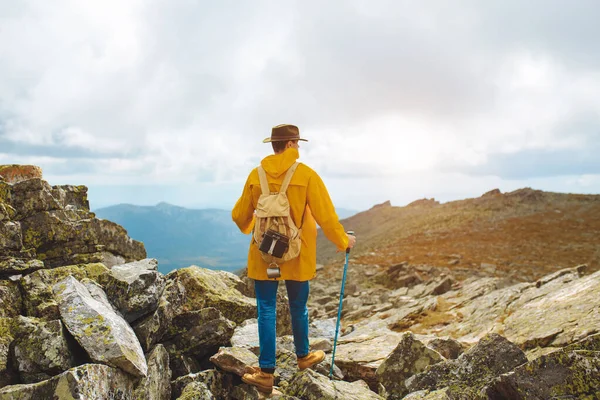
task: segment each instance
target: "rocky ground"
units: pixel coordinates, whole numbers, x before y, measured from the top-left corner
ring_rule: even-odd
[[[265,397],[241,381],[240,376],[258,364],[258,345],[255,302],[251,283],[246,278],[194,266],[161,275],[153,258],[147,258],[142,244],[131,240],[120,226],[95,219],[88,207],[84,186],[50,186],[41,179],[41,172],[32,167],[0,166],[0,377],[0,399],[257,399]],[[595,399],[600,396],[600,273],[583,264],[560,270],[530,282],[481,270],[466,280],[456,276],[452,268],[406,262],[390,265],[364,263],[365,259],[355,258],[350,264],[343,310],[343,327],[336,354],[334,379],[328,378],[338,302],[341,262],[322,267],[311,288],[311,347],[328,353],[326,361],[312,370],[297,370],[285,290],[278,297],[278,363],[274,398],[285,399]]]

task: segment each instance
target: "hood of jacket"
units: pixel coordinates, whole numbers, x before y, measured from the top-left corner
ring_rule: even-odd
[[[275,178],[276,178],[286,173],[286,172],[296,161],[299,157],[299,153],[297,149],[293,148],[287,148],[284,152],[277,154],[270,155],[266,157],[261,161],[261,165],[267,174]]]

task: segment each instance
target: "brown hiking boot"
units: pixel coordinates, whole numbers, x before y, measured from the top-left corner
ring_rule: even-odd
[[[255,386],[260,392],[267,394],[271,394],[273,390],[274,380],[274,375],[269,373],[263,372],[258,367],[253,367],[253,372],[249,372],[243,375],[242,380],[244,383]]]
[[[300,370],[303,370],[311,367],[321,362],[325,359],[325,353],[320,350],[316,350],[318,351],[311,352],[306,356],[302,358],[298,358],[298,366]]]

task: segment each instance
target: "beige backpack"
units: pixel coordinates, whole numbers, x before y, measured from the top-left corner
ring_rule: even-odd
[[[280,264],[297,257],[300,253],[301,243],[301,229],[297,228],[291,217],[289,203],[286,192],[292,177],[299,163],[297,161],[288,169],[279,192],[270,193],[266,174],[262,166],[257,167],[262,193],[259,198],[255,213],[255,223],[253,237],[259,247],[263,259],[270,264]]]

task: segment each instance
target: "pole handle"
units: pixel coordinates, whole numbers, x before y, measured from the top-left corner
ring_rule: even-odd
[[[354,231],[350,230],[349,229],[346,233],[349,235],[351,235],[355,236],[355,235]],[[349,248],[347,248],[346,251],[347,254],[349,254],[351,249]]]

